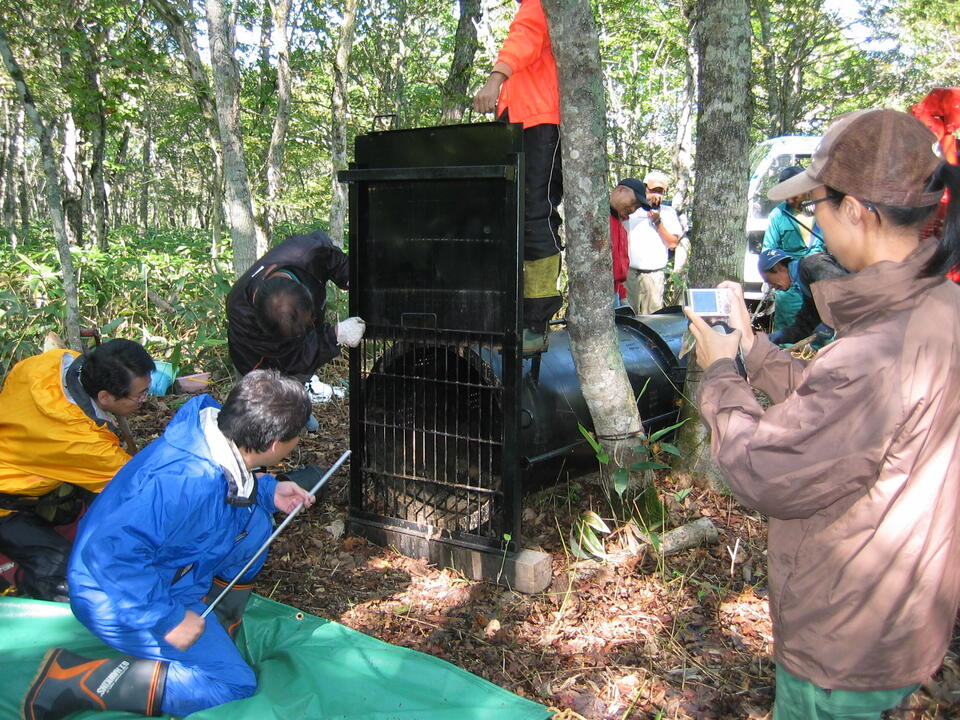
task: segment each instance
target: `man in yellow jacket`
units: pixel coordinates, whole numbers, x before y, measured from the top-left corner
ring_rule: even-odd
[[[68,601],[65,574],[71,544],[55,531],[53,526],[73,521],[81,505],[78,500],[72,517],[64,517],[58,502],[66,489],[97,494],[131,457],[120,447],[115,418],[127,416],[139,408],[147,396],[154,363],[142,346],[130,340],[116,339],[103,344],[84,357],[71,350],[52,350],[23,360],[12,368],[0,393],[0,551],[20,565],[15,579],[22,594],[42,599]]]

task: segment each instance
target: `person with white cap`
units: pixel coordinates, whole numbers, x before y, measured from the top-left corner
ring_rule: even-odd
[[[626,282],[628,302],[637,314],[650,314],[663,307],[665,271],[669,258],[669,252],[675,249],[683,230],[676,212],[671,206],[662,203],[670,180],[663,172],[652,170],[644,178],[649,209],[642,207],[632,214],[627,223],[629,260],[630,266]]]
[[[807,170],[770,189],[774,201],[810,192],[807,208],[814,211],[828,249],[851,274],[818,282],[811,289],[823,321],[836,329],[836,339],[810,360],[797,359],[753,331],[739,284],[721,283],[735,296],[729,335],[716,332],[686,308],[703,373],[698,396],[701,417],[711,432],[711,450],[737,499],[769,516],[769,592],[777,682],[773,720],[800,718],[879,718],[938,670],[952,635],[960,598],[960,391],[960,289],[943,276],[960,258],[960,170],[935,155],[936,137],[912,116],[894,110],[878,109],[849,113],[831,123]],[[951,198],[941,236],[921,240],[946,189]],[[773,405],[762,408],[748,382],[768,395]],[[739,376],[734,359],[742,352],[748,381]]]

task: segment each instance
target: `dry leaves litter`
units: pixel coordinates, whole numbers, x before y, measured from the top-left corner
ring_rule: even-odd
[[[581,717],[596,720],[768,718],[773,696],[772,632],[767,608],[765,569],[766,525],[762,517],[741,507],[733,497],[694,488],[680,503],[669,496],[690,482],[664,474],[658,481],[668,497],[674,526],[706,515],[720,531],[719,544],[678,554],[658,563],[649,557],[633,564],[584,563],[566,555],[562,538],[581,511],[590,508],[604,516],[603,493],[580,477],[526,496],[522,521],[526,544],[552,554],[554,575],[550,588],[536,595],[525,595],[488,583],[469,581],[449,568],[435,567],[345,534],[348,474],[344,468],[329,483],[317,505],[294,522],[276,542],[257,583],[259,593],[390,642],[440,657],[511,691],[557,709],[558,720]],[[960,719],[960,635],[956,636],[940,673],[887,718],[891,720]],[[313,463],[328,468],[349,445],[347,401],[315,406],[321,431],[304,439],[285,467]],[[156,435],[172,414],[174,400],[154,399],[133,424],[141,440]]]

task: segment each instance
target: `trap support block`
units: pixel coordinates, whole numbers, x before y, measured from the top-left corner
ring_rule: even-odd
[[[400,527],[349,518],[348,533],[364,537],[374,543],[386,547],[392,547],[407,557],[422,557],[439,567],[451,567],[469,579],[490,581],[527,594],[541,592],[550,585],[552,578],[552,563],[550,554],[529,549],[496,553],[443,542],[436,542],[418,532],[408,532]]]

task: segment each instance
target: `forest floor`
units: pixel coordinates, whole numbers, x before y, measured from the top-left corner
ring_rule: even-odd
[[[523,507],[524,544],[552,555],[553,582],[547,591],[528,596],[488,582],[470,581],[449,568],[437,567],[345,534],[349,471],[342,467],[325,489],[317,505],[297,520],[277,540],[258,580],[258,593],[389,642],[437,656],[513,692],[563,712],[558,717],[597,720],[767,718],[773,702],[774,671],[765,571],[766,523],[763,517],[742,507],[731,495],[691,488],[689,479],[668,473],[658,477],[674,527],[703,516],[711,519],[720,533],[719,543],[658,560],[650,558],[617,564],[578,561],[566,552],[564,542],[574,521],[589,507],[604,516],[605,499],[589,478],[569,479],[525,496]],[[944,699],[960,697],[960,634],[956,634],[940,674],[885,717],[891,720],[960,719],[960,706]],[[347,400],[314,406],[321,430],[305,437],[284,468],[310,464],[329,467],[349,445]],[[152,399],[141,414],[130,419],[140,439],[155,437],[172,414],[177,399]]]

